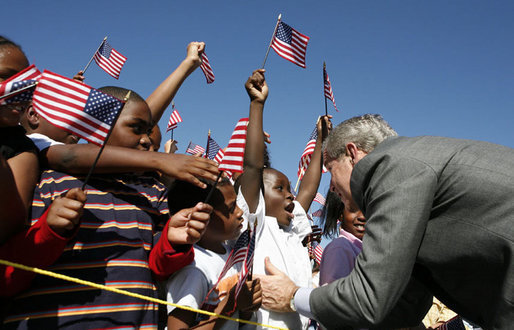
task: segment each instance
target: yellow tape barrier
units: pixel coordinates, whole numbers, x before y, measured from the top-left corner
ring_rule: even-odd
[[[118,289],[106,286],[92,282],[79,279],[37,268],[31,267],[1,259],[0,260],[0,264],[17,268],[56,278],[92,287],[117,293],[161,304],[169,305],[178,308],[210,316],[214,316],[231,321],[232,321],[281,330],[288,330],[283,328],[250,321],[237,318],[233,318],[226,316],[210,312],[204,310],[196,309],[186,306],[179,305],[162,300]]]

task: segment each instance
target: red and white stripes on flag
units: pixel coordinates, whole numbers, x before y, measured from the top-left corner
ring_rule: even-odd
[[[200,67],[204,74],[206,78],[208,84],[214,82],[215,78],[212,68],[206,55],[204,51],[201,55],[201,58],[202,62],[200,66]]]
[[[105,39],[102,44],[94,56],[94,59],[98,66],[110,75],[116,79],[118,79],[122,68],[127,59],[127,58],[110,46],[110,45]]]
[[[306,68],[305,62],[306,50],[309,39],[309,37],[300,33],[288,25],[281,21],[278,24],[276,32],[271,45],[278,55],[303,68]]]
[[[176,128],[178,123],[183,121],[177,110],[175,110],[171,113],[170,118],[167,127],[166,132],[168,132],[171,130]]]
[[[256,239],[256,225],[253,230],[249,233],[249,243],[247,247],[245,256],[241,271],[239,275],[238,283],[237,283],[235,291],[235,296],[237,300],[237,298],[250,273],[252,273],[255,247]]]
[[[83,83],[45,70],[39,79],[33,97],[33,105],[38,114],[47,120],[52,124],[58,127],[98,145],[102,145],[108,135],[111,128],[115,123],[119,112],[125,103],[116,98],[101,92]]]
[[[35,87],[36,80],[40,77],[41,73],[34,65],[30,65],[30,66],[10,77],[6,80],[0,83],[0,98],[1,96],[0,104],[4,104],[13,102],[30,101],[32,98],[33,91]]]
[[[225,153],[224,154],[224,150],[220,148],[214,158],[214,162],[215,161],[219,164],[220,164],[223,158]]]
[[[199,145],[195,144],[190,141],[190,142],[185,152],[194,155],[199,154],[203,154],[205,151],[205,149]]]
[[[311,159],[311,155],[315,149],[317,137],[317,129],[315,126],[315,128],[311,134],[310,137],[302,154],[299,162],[299,166],[297,176],[298,174],[299,179],[302,179],[305,172],[309,165]]]
[[[319,244],[314,247],[314,255],[315,259],[318,264],[322,264],[321,263],[323,252],[323,247]]]
[[[323,207],[325,204],[326,200],[324,196],[318,192],[317,192],[315,197],[314,200],[315,201],[322,205]]]
[[[233,132],[228,145],[225,151],[225,154],[218,168],[221,171],[225,171],[236,172],[243,173],[243,165],[245,146],[246,142],[247,126],[249,121],[248,118],[243,118],[238,121]]]
[[[336,111],[340,111],[337,108],[332,88],[331,83],[328,76],[325,65],[324,65],[323,69],[324,81],[324,92],[325,98],[327,98],[331,100]]]

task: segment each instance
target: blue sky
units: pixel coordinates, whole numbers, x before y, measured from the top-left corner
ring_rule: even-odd
[[[278,15],[282,13],[283,21],[311,38],[307,50],[307,68],[303,69],[281,58],[271,50],[266,66],[270,93],[265,110],[264,127],[271,135],[271,165],[287,174],[294,187],[299,158],[318,116],[324,113],[322,64],[325,60],[340,113],[328,105],[334,124],[362,113],[380,113],[403,136],[434,135],[482,140],[514,147],[514,42],[514,1],[292,1],[127,1],[10,1],[4,5],[0,33],[22,45],[31,62],[38,66],[70,77],[85,66],[105,35],[109,36],[109,43],[128,58],[117,82],[93,63],[86,73],[86,82],[94,87],[113,85],[131,88],[146,98],[157,86],[185,57],[189,41],[206,41],[206,51],[216,76],[216,82],[208,86],[199,69],[184,83],[174,101],[184,121],[174,132],[179,144],[179,152],[184,152],[189,140],[204,146],[209,128],[215,140],[222,146],[226,145],[236,121],[247,114],[249,102],[243,84],[252,71],[261,65]],[[329,174],[324,174],[320,188],[321,193],[328,188]],[[170,111],[159,122],[164,130]]]

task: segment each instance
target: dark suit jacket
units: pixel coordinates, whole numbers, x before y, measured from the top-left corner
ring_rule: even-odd
[[[435,137],[420,137],[414,138],[398,137],[385,140],[355,165],[351,179],[351,189],[353,197],[367,218],[366,231],[363,242],[363,249],[356,261],[356,267],[350,275],[324,287],[313,290],[310,299],[311,309],[317,320],[329,329],[339,329],[346,325],[357,327],[368,327],[386,320],[389,325],[404,326],[421,321],[430,302],[430,292],[460,315],[486,328],[512,329],[514,322],[514,149],[483,142]]]

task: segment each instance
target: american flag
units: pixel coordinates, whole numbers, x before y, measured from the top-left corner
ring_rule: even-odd
[[[305,60],[307,44],[310,38],[300,33],[282,21],[278,25],[277,30],[273,39],[271,46],[277,53],[280,56],[305,69]]]
[[[110,46],[110,44],[106,41],[104,41],[94,56],[94,59],[98,66],[114,78],[118,79],[122,68],[127,58]]]
[[[45,70],[42,74],[33,96],[33,106],[38,113],[52,124],[71,133],[81,137],[94,144],[102,145],[113,125],[124,103],[116,98],[101,92],[83,83]]]
[[[317,129],[315,126],[315,128],[311,134],[308,141],[306,146],[301,156],[299,163],[298,175],[299,179],[301,179],[305,173],[305,172],[309,165],[311,159],[311,155],[315,149],[317,137]]]
[[[239,275],[238,283],[237,283],[235,291],[235,297],[237,298],[248,276],[252,271],[254,254],[255,246],[255,242],[256,230],[249,233],[249,243],[248,243],[244,260],[243,266]]]
[[[205,149],[199,145],[195,144],[191,142],[190,142],[186,150],[186,154],[187,153],[194,155],[201,153],[202,155],[205,151]]]
[[[242,173],[243,171],[244,149],[245,150],[247,128],[248,122],[248,118],[242,118],[237,123],[225,152],[225,154],[218,168],[220,171],[224,171],[237,172]]]
[[[4,104],[16,102],[22,102],[31,101],[34,89],[35,88],[29,88],[18,93],[15,92],[27,87],[31,86],[35,87],[36,80],[40,77],[41,73],[35,66],[36,65],[31,65],[8,79],[0,83],[0,98],[4,96],[6,97],[1,99],[0,104]],[[8,96],[7,94],[12,94]]]
[[[202,63],[201,63],[200,67],[204,74],[206,78],[208,84],[214,82],[215,78],[212,68],[206,55],[204,51],[201,56]]]
[[[249,229],[247,229],[241,233],[230,253],[224,266],[218,277],[218,279],[216,283],[211,289],[206,296],[202,305],[206,303],[210,294],[218,285],[230,268],[239,263],[244,261],[246,256],[250,241],[250,233]]]
[[[182,119],[177,110],[175,110],[171,113],[170,118],[167,127],[166,132],[168,132],[171,130],[176,128],[177,127],[177,123],[182,122]]]
[[[326,200],[324,196],[318,192],[317,192],[315,197],[314,200],[315,201],[322,205],[323,207],[325,204]]]
[[[212,139],[210,135],[208,135],[208,139],[206,151],[206,155],[208,159],[215,159],[216,156],[221,149],[220,147],[213,138]]]
[[[339,111],[336,105],[334,96],[330,80],[329,79],[328,74],[326,70],[325,63],[323,67],[324,85],[324,92],[325,98],[327,98],[331,100],[336,111]]]

